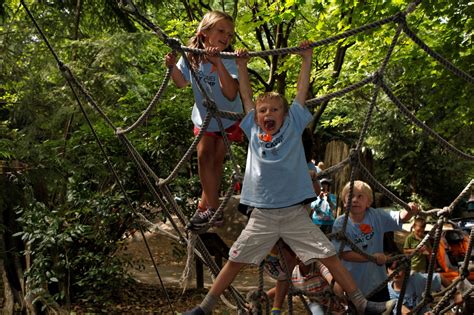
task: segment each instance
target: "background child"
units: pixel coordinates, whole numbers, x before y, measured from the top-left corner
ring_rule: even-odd
[[[324,178],[320,180],[320,182],[322,187],[319,195],[317,199],[311,203],[312,213],[312,217],[313,223],[319,226],[322,231],[326,234],[330,233],[333,226],[336,209],[336,204],[337,200],[336,196],[329,191],[330,186],[332,181],[328,178]]]
[[[417,273],[419,272],[412,272],[409,277],[403,301],[402,314],[408,314],[422,301],[427,279],[427,274]],[[390,298],[398,300],[404,280],[405,272],[403,269],[394,276],[393,281],[388,283],[388,287]],[[441,290],[441,280],[438,274],[434,273],[431,290],[435,292]],[[390,275],[395,271],[398,266],[398,261],[395,261],[386,267],[389,275]],[[424,314],[429,311],[429,306],[425,306],[416,314]]]
[[[304,105],[309,85],[312,55],[312,48],[300,51],[303,61],[297,84],[297,94],[292,106],[288,109],[288,104],[281,95],[271,92],[259,96],[254,105],[246,65],[249,58],[243,58],[238,61],[241,95],[247,114],[240,125],[249,140],[246,169],[241,197],[241,203],[254,207],[247,225],[230,250],[229,259],[219,274],[200,306],[183,314],[210,314],[222,293],[231,283],[242,267],[248,264],[259,264],[280,238],[294,251],[301,261],[308,265],[313,259],[318,259],[327,266],[334,278],[345,290],[359,313],[374,314],[390,313],[394,303],[376,303],[368,302],[357,288],[350,275],[338,259],[334,248],[329,240],[312,222],[308,215],[307,203],[316,197],[307,168],[301,139],[301,135],[305,127],[312,119],[312,115]],[[302,47],[308,47],[309,43],[305,42]]]
[[[416,248],[420,243],[425,236],[425,231],[426,223],[425,218],[417,217],[414,222],[412,228],[413,231],[406,237],[404,244],[404,254],[408,255],[414,252]],[[412,256],[411,263],[411,271],[426,274],[428,268],[429,260],[432,250],[431,244],[429,239],[425,244],[417,253]],[[446,287],[451,284],[451,280],[447,278],[440,274],[436,274],[436,277],[440,279],[442,285]]]
[[[328,288],[333,279],[333,278],[327,267],[318,261],[316,261],[307,266],[301,262],[298,263],[293,270],[292,277],[291,279],[294,286],[298,289],[311,294],[319,293]],[[346,302],[342,296],[342,291],[337,283],[335,283],[334,290],[336,296],[330,299],[327,297],[321,296],[317,297],[309,296],[309,305],[312,315],[335,314],[344,314]]]
[[[232,17],[221,11],[212,11],[205,14],[197,29],[195,36],[190,39],[189,47],[205,49],[207,54],[200,55],[189,53],[187,56],[193,69],[189,68],[182,57],[176,65],[176,57],[171,53],[166,56],[166,65],[173,66],[172,73],[172,79],[178,88],[183,88],[191,83],[193,90],[195,101],[192,112],[192,120],[194,124],[194,135],[198,134],[208,109],[202,104],[204,99],[194,78],[191,74],[191,70],[195,71],[200,82],[204,87],[209,97],[213,99],[219,109],[238,113],[242,112],[242,106],[238,91],[238,75],[235,59],[221,59],[216,55],[221,51],[232,51],[231,45],[234,35],[234,23]],[[209,220],[214,214],[219,205],[219,192],[223,170],[223,165],[226,153],[226,149],[217,120],[213,118],[197,146],[198,168],[202,191],[201,199],[196,212],[190,220],[189,229],[198,230],[207,224]],[[222,118],[222,124],[230,141],[242,141],[242,134],[237,122]],[[218,225],[223,223],[223,217],[221,212],[214,222]]]
[[[425,231],[426,223],[424,218],[419,217],[415,219],[412,228],[412,232],[406,237],[403,250],[406,255],[412,254],[425,236]],[[425,244],[417,253],[412,256],[411,263],[411,270],[418,272],[427,272],[427,268],[430,254],[432,250],[429,239]]]
[[[367,258],[356,252],[352,251],[350,247],[346,245],[341,256],[344,265],[352,275],[359,289],[366,295],[368,294],[387,278],[385,267],[386,259],[383,249],[383,236],[385,232],[393,231],[402,229],[402,224],[410,219],[415,214],[419,211],[417,205],[410,203],[411,213],[405,210],[385,212],[383,209],[375,209],[370,207],[373,200],[373,194],[372,190],[368,184],[362,181],[354,181],[352,205],[348,220],[346,231],[347,237],[353,241],[360,249],[373,256],[377,259],[377,263],[370,262]],[[386,287],[374,295],[368,300],[377,301],[385,301],[389,300],[388,290]],[[349,206],[349,195],[350,183],[347,183],[341,193],[345,207]],[[345,214],[336,219],[334,223],[332,232],[342,231]],[[337,250],[340,245],[340,241],[334,239],[333,243]]]

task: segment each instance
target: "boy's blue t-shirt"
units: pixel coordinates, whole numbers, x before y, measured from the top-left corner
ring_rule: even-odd
[[[403,304],[407,307],[412,310],[422,301],[425,288],[427,280],[427,274],[423,273],[415,272],[409,276],[403,301]],[[431,289],[436,292],[441,290],[441,279],[439,273],[434,273],[433,276],[432,286]],[[392,281],[387,284],[389,292],[390,299],[396,299],[398,304],[400,292],[394,290]],[[423,314],[429,311],[430,309],[428,306],[424,306],[417,314]]]
[[[272,137],[272,141],[266,142],[259,139],[258,135],[262,132],[255,121],[254,110],[250,111],[241,122],[240,127],[249,139],[249,143],[243,187],[241,194],[241,203],[249,206],[261,208],[281,208],[291,206],[302,202],[315,196],[305,157],[302,140],[302,133],[307,124],[311,121],[312,115],[306,107],[294,101],[290,108],[282,126],[278,132]]]
[[[350,239],[361,249],[369,254],[379,253],[383,253],[383,237],[385,232],[401,230],[403,224],[399,217],[399,211],[393,211],[387,212],[382,209],[367,208],[364,218],[360,224],[352,222],[349,216],[346,231],[346,236]],[[371,262],[351,262],[342,260],[343,265],[346,267],[353,277],[358,287],[364,295],[368,294],[387,278],[385,265],[381,266]],[[337,232],[342,230],[344,221],[345,214],[336,219],[331,232]],[[341,242],[337,240],[331,240],[337,251],[339,249]],[[345,245],[343,251],[352,251],[349,245]]]
[[[242,104],[239,93],[237,93],[237,97],[231,101],[224,96],[220,87],[217,71],[211,71],[211,63],[201,63],[196,71],[196,76],[201,83],[205,90],[207,95],[215,102],[218,109],[220,110],[241,113],[243,112]],[[192,111],[192,120],[195,126],[200,128],[207,113],[207,110],[203,103],[204,98],[199,89],[195,79],[191,74],[191,70],[187,66],[182,56],[177,63],[177,68],[181,71],[185,79],[191,83],[195,101]],[[229,73],[234,79],[238,79],[238,71],[235,59],[222,59],[223,64]],[[220,131],[218,124],[216,119],[212,118],[208,127],[207,130],[211,132]],[[221,118],[224,128],[227,128],[236,123],[236,120]]]

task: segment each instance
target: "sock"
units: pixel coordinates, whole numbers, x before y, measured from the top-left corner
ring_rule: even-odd
[[[358,314],[364,314],[368,301],[359,289],[356,289],[356,290],[348,294],[349,299],[354,305],[356,309]]]
[[[210,315],[211,313],[218,301],[218,297],[216,297],[208,293],[203,300],[200,305],[201,309],[203,310],[206,315]]]
[[[271,314],[273,315],[277,315],[281,314],[281,309],[277,307],[273,307],[271,310]]]

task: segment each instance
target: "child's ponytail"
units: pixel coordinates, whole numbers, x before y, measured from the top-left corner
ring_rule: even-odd
[[[190,38],[188,42],[188,47],[192,48],[203,49],[204,49],[204,38],[201,32],[199,31],[198,30],[197,34]],[[203,58],[203,55],[197,54],[196,54],[189,52],[187,56],[191,64],[194,69],[197,69]]]

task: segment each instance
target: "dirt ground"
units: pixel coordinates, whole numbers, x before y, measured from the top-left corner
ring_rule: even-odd
[[[118,298],[109,305],[99,307],[85,304],[75,305],[71,314],[178,314],[199,304],[206,294],[212,283],[209,271],[204,266],[204,289],[197,289],[194,275],[187,289],[184,293],[180,281],[186,261],[186,249],[175,240],[169,237],[169,234],[178,235],[171,225],[160,222],[155,222],[145,234],[146,243],[139,231],[124,240],[126,245],[121,255],[131,258],[136,262],[129,269],[135,283],[117,292]],[[229,247],[238,236],[246,223],[247,218],[235,210],[239,200],[232,198],[229,207],[230,211],[225,212],[225,225],[208,231],[217,233]],[[258,268],[249,266],[238,275],[233,284],[239,293],[245,298],[248,292],[256,291],[258,287]],[[236,311],[220,300],[213,314],[238,314]],[[306,314],[302,302],[294,297],[293,304],[293,315]],[[274,285],[274,280],[265,275],[264,279],[266,291]],[[146,245],[148,245],[157,267],[156,271]],[[395,235],[396,241],[403,239],[403,235]],[[287,314],[287,304],[285,300],[283,314]],[[234,300],[230,300],[231,304],[235,304]]]
[[[132,286],[118,292],[120,303],[114,302],[99,309],[85,304],[77,305],[73,308],[75,314],[96,314],[100,313],[115,314],[178,314],[199,304],[206,294],[212,283],[209,271],[204,266],[204,289],[197,289],[194,275],[186,291],[183,293],[180,280],[186,261],[186,251],[184,247],[170,237],[163,235],[167,232],[176,235],[176,233],[170,224],[164,224],[160,222],[156,222],[155,226],[145,233],[147,243],[157,267],[158,273],[154,268],[153,263],[142,235],[138,232],[125,240],[127,246],[121,254],[132,258],[137,262],[129,269],[136,283]],[[229,247],[238,236],[246,223],[246,218],[234,209],[238,200],[232,198],[229,208],[234,207],[232,211],[227,211],[224,226],[208,231],[217,233]],[[233,284],[234,288],[245,298],[248,292],[258,290],[258,267],[248,266],[238,275]],[[213,314],[237,314],[236,310],[227,305],[220,300]],[[305,314],[302,303],[295,299],[293,314]],[[269,277],[265,275],[265,289],[269,289],[274,285],[274,281]],[[229,301],[235,305],[235,301]]]

